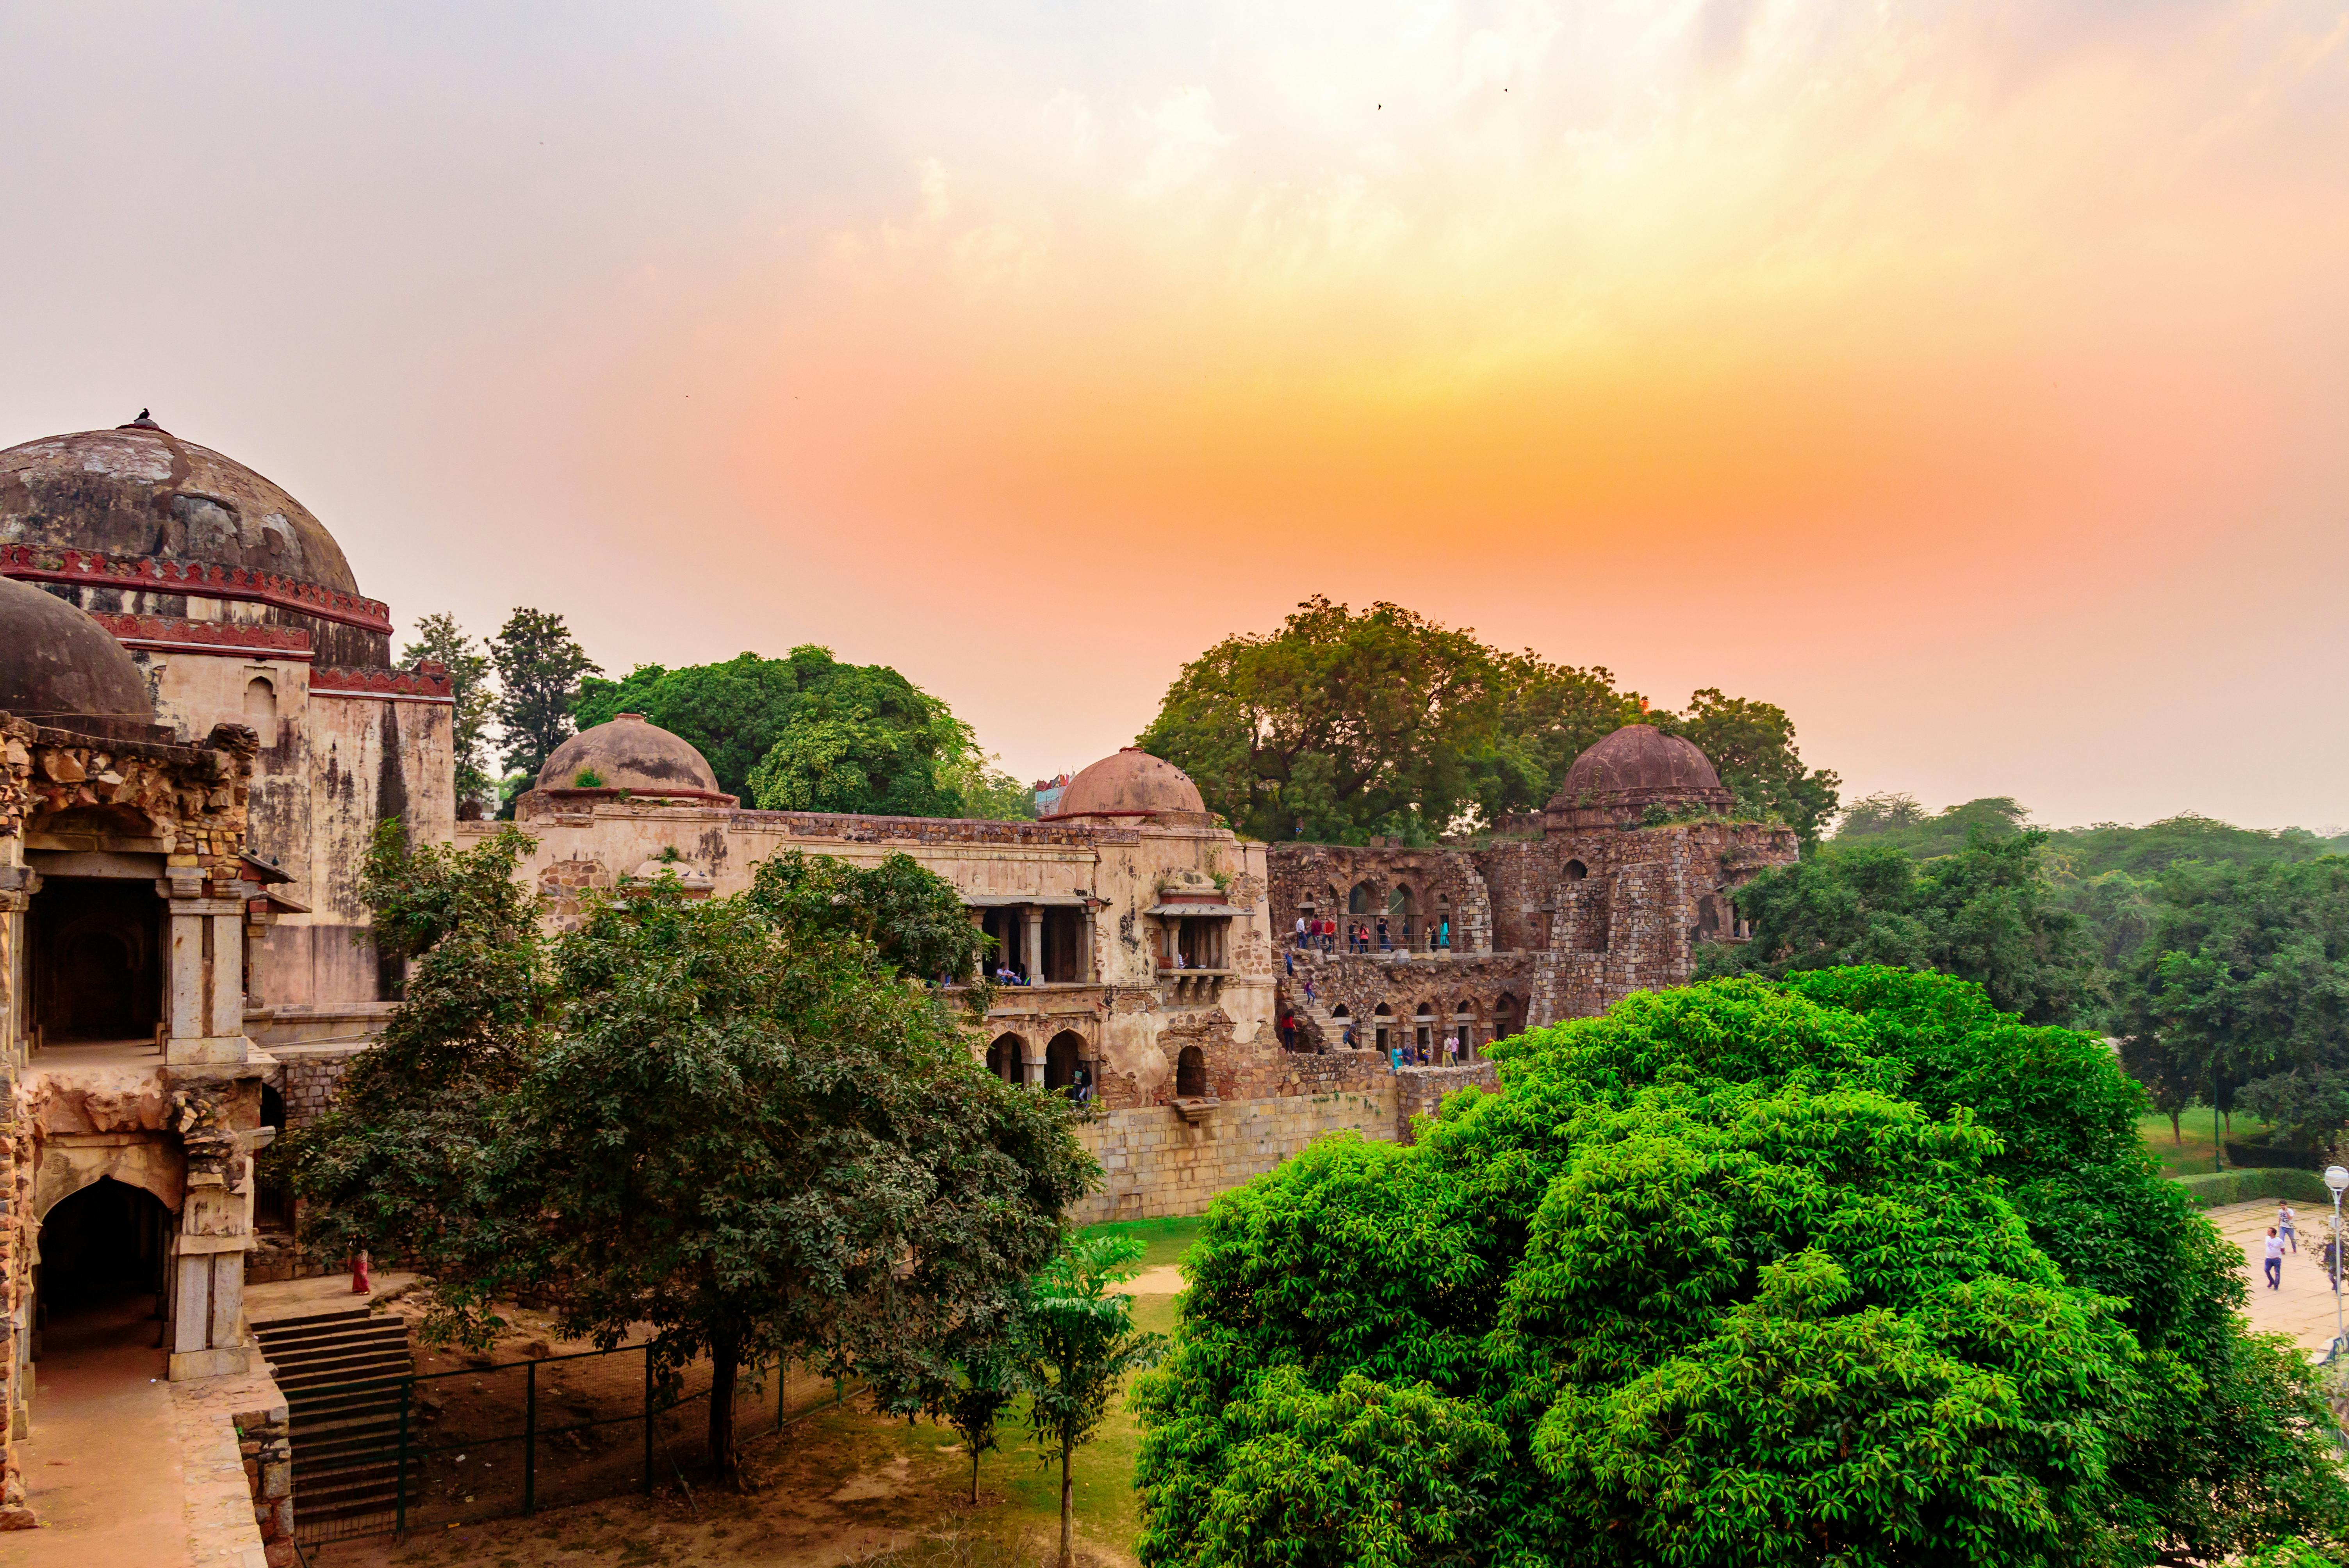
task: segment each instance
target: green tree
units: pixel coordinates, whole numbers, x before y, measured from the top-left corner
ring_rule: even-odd
[[[491,642],[491,655],[497,670],[501,688],[494,712],[504,737],[503,761],[509,771],[535,775],[554,750],[573,732],[573,707],[580,694],[582,678],[600,673],[572,635],[560,614],[518,607]]]
[[[1050,1465],[1057,1456],[1061,1471],[1061,1568],[1073,1568],[1073,1453],[1095,1437],[1123,1379],[1131,1372],[1154,1363],[1164,1352],[1164,1336],[1136,1329],[1132,1321],[1133,1296],[1108,1288],[1132,1276],[1145,1249],[1132,1236],[1078,1234],[1036,1278],[1020,1332],[1030,1427],[1039,1439],[1039,1461]]]
[[[1937,970],[1983,985],[1994,1004],[2034,1022],[2070,1022],[2101,1005],[2097,974],[2081,921],[2054,901],[2041,860],[2044,833],[1992,838],[1977,833],[1963,851],[1920,864],[1899,849],[1868,837],[1847,849],[1835,843],[1796,865],[1763,872],[1734,895],[1740,915],[1752,923],[1750,942],[1705,944],[1698,951],[1700,975],[1745,973],[1780,977],[1795,972],[1864,964]]]
[[[884,940],[910,960],[936,958],[924,917],[938,895],[905,897],[900,868],[831,884],[839,899],[882,888],[891,910],[822,910],[772,881],[741,897],[694,901],[670,881],[597,901],[543,963],[524,901],[490,890],[499,859],[485,850],[409,855],[378,914],[379,927],[417,957],[419,983],[386,1033],[391,1056],[353,1070],[361,1088],[303,1141],[296,1188],[326,1206],[321,1234],[412,1253],[436,1280],[429,1334],[479,1344],[496,1327],[498,1302],[560,1279],[562,1332],[613,1346],[649,1324],[654,1370],[669,1387],[698,1357],[711,1360],[710,1453],[734,1479],[733,1402],[742,1367],[787,1353],[856,1369],[892,1408],[914,1405],[978,1324],[1005,1322],[1027,1277],[1056,1253],[1063,1212],[1098,1171],[1072,1134],[1072,1107],[1002,1084],[977,1066],[962,1026],[881,950]],[[418,1169],[367,1170],[367,1161],[414,1156]],[[417,1131],[401,1121],[418,1110],[439,1117]],[[518,833],[502,836],[507,882]]]
[[[1377,833],[1421,842],[1444,830],[1474,798],[1469,755],[1488,740],[1495,710],[1495,658],[1470,633],[1444,628],[1397,605],[1380,602],[1360,614],[1318,595],[1300,603],[1274,634],[1229,636],[1185,667],[1136,745],[1184,769],[1199,787],[1207,805],[1245,834],[1262,839],[1361,842]]]
[[[2290,1347],[2245,1331],[2239,1256],[2165,1180],[2135,1135],[2141,1098],[2100,1040],[1999,1014],[1977,986],[1942,975],[1874,966],[1725,980],[1631,997],[1609,1013],[1497,1044],[1500,1088],[1455,1094],[1410,1147],[1329,1140],[1218,1201],[1191,1255],[1184,1314],[1166,1363],[1137,1384],[1145,1564],[1299,1563],[1337,1560],[1331,1538],[1361,1524],[1385,1562],[1441,1562],[1466,1530],[1475,1561],[1596,1568],[1924,1562],[2106,1565],[2215,1560],[2349,1518],[2311,1369]],[[1396,1430],[1387,1496],[1350,1482],[1326,1400],[1368,1409],[1415,1400],[1424,1413]]]
[[[975,1508],[979,1503],[979,1470],[982,1455],[999,1447],[999,1422],[1002,1413],[1015,1402],[1021,1386],[1015,1350],[1007,1337],[983,1342],[957,1358],[942,1387],[929,1401],[930,1412],[957,1432],[971,1460],[970,1501]]]
[[[1795,746],[1795,726],[1783,709],[1772,704],[1727,696],[1716,688],[1695,691],[1684,713],[1648,715],[1656,727],[1683,736],[1706,754],[1741,811],[1775,817],[1795,828],[1806,844],[1816,843],[1826,822],[1837,812],[1840,779],[1829,770],[1806,769]]]
[[[990,939],[973,924],[956,888],[902,852],[891,854],[865,868],[833,856],[811,856],[792,850],[760,863],[745,899],[775,924],[805,936],[852,936],[871,945],[876,958],[897,974],[926,981],[978,982]]]
[[[450,614],[434,613],[418,622],[418,637],[402,647],[399,658],[410,666],[421,660],[436,660],[446,667],[452,687],[456,803],[459,820],[478,820],[494,809],[498,783],[488,771],[487,728],[493,713],[494,695],[490,684],[491,660],[479,643],[463,633]]]
[[[306,1241],[330,1257],[367,1249],[379,1256],[427,1257],[464,1246],[458,1237],[480,1220],[478,1185],[485,1152],[497,1137],[496,1109],[529,1074],[543,1050],[559,1002],[533,900],[515,873],[532,841],[511,826],[470,850],[409,843],[397,820],[378,830],[359,887],[373,912],[372,940],[381,952],[408,966],[402,998],[374,1047],[352,1058],[332,1103],[317,1119],[288,1134],[282,1157],[306,1204],[302,1219]]]
[[[843,665],[825,648],[807,645],[777,660],[745,653],[723,663],[674,669],[641,665],[622,680],[585,682],[575,709],[583,727],[632,710],[692,743],[709,759],[721,789],[767,809],[907,816],[958,816],[966,810],[965,788],[973,784],[1008,793],[968,727],[942,703],[887,666]]]
[[[2118,976],[2116,1026],[2134,1059],[2159,1061],[2213,1097],[2221,1111],[2230,1111],[2239,1088],[2276,1076],[2313,1069],[2349,1070],[2349,860],[2328,857],[2301,863],[2174,863],[2156,880],[2158,897],[2151,930]]]
[[[1556,795],[1576,757],[1621,725],[1647,720],[1646,704],[1637,694],[1616,690],[1611,671],[1599,667],[1583,669],[1549,664],[1529,650],[1518,654],[1492,654],[1495,709],[1489,733],[1468,752],[1476,808],[1484,824],[1497,824],[1510,815],[1538,811]]]

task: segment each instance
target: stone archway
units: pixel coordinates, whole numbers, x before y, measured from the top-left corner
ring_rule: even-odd
[[[1016,1084],[1025,1081],[1024,1068],[1027,1042],[1017,1032],[1005,1032],[991,1042],[988,1049],[986,1063],[988,1072],[1007,1082]]]
[[[41,1221],[38,1287],[44,1317],[105,1305],[130,1295],[160,1295],[173,1229],[171,1212],[150,1190],[104,1176],[82,1185],[50,1205]]]
[[[1069,1090],[1075,1087],[1076,1074],[1086,1055],[1085,1040],[1074,1031],[1063,1030],[1054,1036],[1047,1044],[1044,1061],[1044,1083],[1048,1089]]]
[[[1175,1090],[1177,1098],[1205,1098],[1208,1092],[1206,1071],[1203,1049],[1195,1046],[1184,1047],[1178,1057]]]

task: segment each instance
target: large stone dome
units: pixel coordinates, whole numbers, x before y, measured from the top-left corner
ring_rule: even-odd
[[[640,714],[626,713],[565,739],[548,758],[536,782],[540,790],[682,798],[732,804],[734,798],[720,793],[713,770],[697,748],[678,736],[649,723]]]
[[[153,723],[153,708],[146,679],[129,654],[111,634],[77,606],[29,584],[0,578],[0,711],[42,725],[136,734]]]
[[[315,516],[279,486],[244,465],[172,435],[145,418],[120,428],[45,438],[0,450],[0,542],[225,567],[274,574],[356,597],[359,590],[339,545]]]
[[[1179,768],[1131,746],[1081,770],[1066,787],[1050,820],[1083,817],[1133,818],[1179,822],[1206,823],[1208,818],[1202,797],[1195,784]]]
[[[1726,810],[1733,799],[1702,749],[1684,738],[1643,724],[1621,727],[1584,751],[1569,768],[1562,786],[1548,806],[1550,811],[1597,811],[1611,813],[1659,804],[1670,807],[1696,805]]]

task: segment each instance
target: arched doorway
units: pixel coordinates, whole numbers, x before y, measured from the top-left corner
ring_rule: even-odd
[[[1457,1048],[1457,1057],[1460,1061],[1466,1062],[1474,1059],[1475,1015],[1470,1004],[1465,998],[1461,998],[1455,1005],[1451,1022],[1451,1034]]]
[[[1178,1057],[1176,1078],[1176,1095],[1182,1098],[1205,1098],[1208,1093],[1206,1072],[1203,1051],[1199,1047],[1184,1047]]]
[[[1391,939],[1395,946],[1406,948],[1412,947],[1415,928],[1414,917],[1416,906],[1413,892],[1407,885],[1398,884],[1390,890],[1386,901]]]
[[[1417,1008],[1413,1019],[1413,1041],[1422,1059],[1433,1063],[1441,1058],[1433,1050],[1434,1015],[1430,1006],[1423,1001]]]
[[[1073,1031],[1061,1031],[1048,1042],[1045,1062],[1045,1086],[1050,1089],[1069,1090],[1074,1088],[1077,1070],[1082,1057],[1084,1041]]]
[[[173,1217],[161,1202],[141,1188],[103,1177],[55,1202],[41,1222],[36,1284],[35,1356],[39,1357],[129,1343],[147,1346],[155,1336],[144,1324],[160,1315]]]
[[[1390,1051],[1393,1043],[1392,1032],[1393,1016],[1392,1007],[1382,1001],[1376,1006],[1372,1014],[1375,1047],[1383,1054]]]
[[[989,1073],[1013,1084],[1024,1081],[1022,1060],[1024,1042],[1017,1033],[1007,1033],[997,1037],[988,1047],[986,1065]]]
[[[293,1215],[292,1197],[283,1172],[265,1149],[256,1160],[254,1209],[254,1220],[256,1230],[285,1230],[290,1228]],[[283,1095],[274,1087],[264,1085],[261,1097],[261,1122],[282,1138],[286,1130],[286,1113]]]

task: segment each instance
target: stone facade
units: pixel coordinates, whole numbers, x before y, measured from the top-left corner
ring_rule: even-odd
[[[243,1036],[245,931],[270,912],[270,895],[243,851],[258,737],[240,724],[216,724],[197,747],[170,743],[162,727],[119,724],[99,737],[0,715],[0,1524],[31,1522],[14,1447],[29,1422],[38,1341],[40,1226],[60,1202],[105,1180],[145,1196],[173,1379],[245,1371],[248,1349],[242,1309],[243,1253],[250,1244],[251,1155],[260,1120],[261,1078],[270,1063]],[[84,1044],[88,1005],[114,1033]],[[114,954],[118,967],[91,970],[82,959],[90,951]]]

